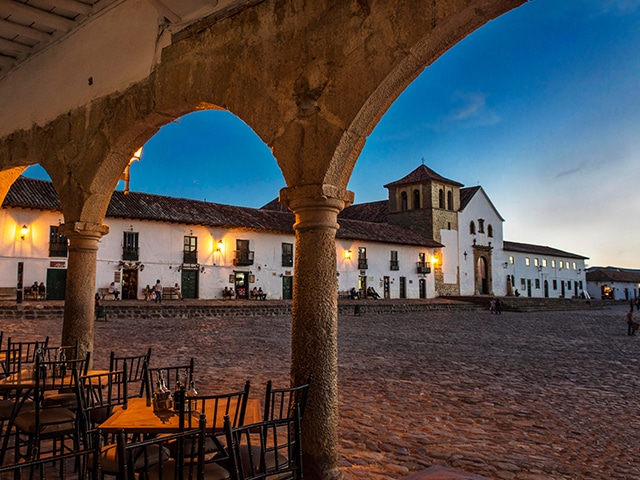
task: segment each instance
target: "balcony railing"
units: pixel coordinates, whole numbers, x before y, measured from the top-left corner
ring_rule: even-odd
[[[429,262],[416,262],[417,269],[417,273],[422,274],[427,274],[431,273],[431,267]]]
[[[398,271],[399,269],[399,261],[397,260],[390,260],[390,270],[394,271]]]
[[[358,261],[358,269],[363,270],[367,269],[368,267],[368,262],[366,258],[359,258]]]
[[[52,257],[66,257],[68,256],[67,249],[67,244],[66,242],[64,243],[50,243],[49,248],[49,256]]]
[[[135,261],[139,260],[139,248],[137,247],[123,247],[122,259],[125,260],[131,261]]]
[[[292,267],[293,265],[293,255],[283,255],[282,258],[282,265],[280,266],[287,267]]]
[[[233,266],[248,266],[253,265],[254,261],[254,251],[239,250],[235,250],[234,253]]]
[[[190,251],[183,251],[183,263],[186,264],[197,264],[198,262],[198,254],[197,250],[194,250]]]

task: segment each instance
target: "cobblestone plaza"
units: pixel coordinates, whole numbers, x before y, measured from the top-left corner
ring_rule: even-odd
[[[640,468],[634,459],[640,442],[638,430],[638,363],[640,338],[627,336],[625,320],[626,305],[580,311],[490,314],[486,311],[455,311],[352,316],[342,315],[339,320],[340,464],[346,478],[400,479],[436,463],[494,479],[640,479]],[[195,358],[197,386],[201,392],[239,388],[247,378],[252,381],[252,396],[262,397],[267,379],[281,385],[288,383],[291,326],[289,316],[225,317],[202,319],[167,319],[113,320],[96,324],[94,368],[106,367],[111,349],[121,354],[135,354],[152,345],[152,364],[159,366]],[[59,342],[62,319],[21,321],[18,325],[3,321],[5,335],[20,339],[50,335],[52,344]]]

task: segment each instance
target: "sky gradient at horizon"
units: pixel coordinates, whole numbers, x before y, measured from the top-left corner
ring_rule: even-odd
[[[637,240],[640,236],[640,222],[633,221],[640,211],[640,197],[637,186],[640,176],[640,0],[533,0],[482,27],[452,48],[423,72],[392,105],[370,135],[353,172],[348,188],[355,192],[355,203],[387,199],[383,185],[403,177],[423,162],[443,176],[468,186],[481,185],[505,220],[504,240],[549,246],[589,257],[588,265],[640,268]],[[211,111],[187,115],[167,125],[145,145],[142,160],[132,166],[131,190],[258,208],[276,197],[285,183],[271,151],[242,121],[227,112]],[[37,169],[29,169],[27,175],[42,178]]]

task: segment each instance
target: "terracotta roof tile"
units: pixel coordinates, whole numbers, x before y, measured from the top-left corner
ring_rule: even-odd
[[[589,282],[608,282],[631,283],[640,283],[640,272],[627,270],[616,268],[606,267],[608,268],[599,268],[589,269],[586,274],[586,280]]]
[[[388,203],[387,199],[382,201],[378,201],[352,205],[344,209],[339,215],[339,219],[348,219],[371,222],[378,223],[386,223],[388,215]]]
[[[503,249],[506,251],[534,254],[579,259],[583,260],[590,258],[584,256],[563,251],[546,246],[540,246],[536,245],[512,242],[507,241],[503,241]]]
[[[435,181],[461,187],[464,185],[460,183],[446,178],[422,164],[417,168],[406,176],[399,180],[384,185],[385,189],[391,186],[397,186],[409,184],[420,183],[427,181]]]

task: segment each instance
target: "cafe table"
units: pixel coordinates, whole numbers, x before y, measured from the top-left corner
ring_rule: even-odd
[[[173,433],[179,431],[179,414],[172,411],[155,412],[149,401],[145,398],[132,398],[128,400],[126,410],[121,406],[115,407],[111,416],[98,427],[103,433],[114,433],[121,429],[127,433],[135,433],[152,435],[164,433]],[[259,399],[248,399],[247,402],[244,423],[248,425],[262,421],[260,403]],[[227,403],[219,404],[215,430],[222,430],[224,421],[224,411]],[[213,419],[207,418],[207,429],[211,429]]]

